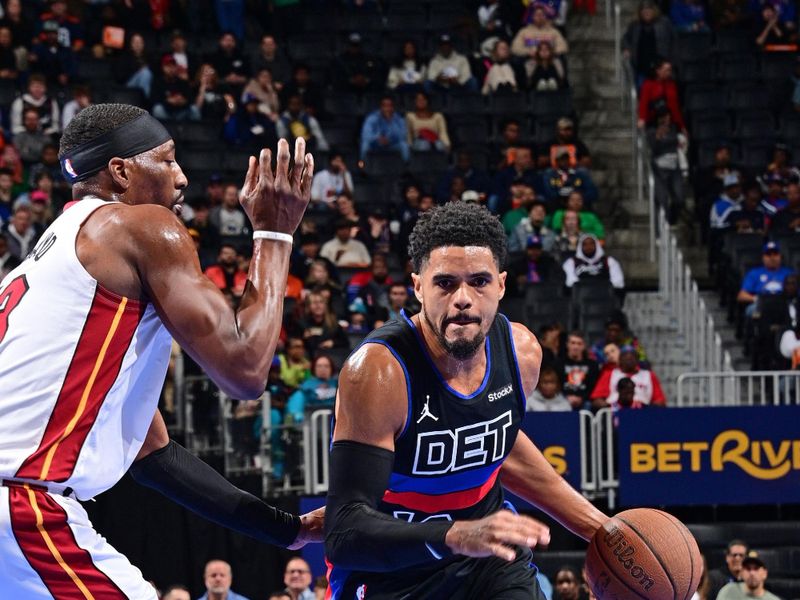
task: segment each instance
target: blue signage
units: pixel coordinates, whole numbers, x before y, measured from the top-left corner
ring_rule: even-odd
[[[747,504],[800,502],[800,406],[778,407],[736,407],[652,409],[621,411],[619,415],[618,435],[620,502],[625,506],[646,505]]]

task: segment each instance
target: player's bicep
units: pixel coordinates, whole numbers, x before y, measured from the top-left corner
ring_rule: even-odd
[[[340,373],[336,404],[336,424],[333,437],[334,441],[353,441],[393,451],[395,439],[405,426],[408,401],[405,375],[401,366],[386,347],[378,344],[366,343],[351,355]]]

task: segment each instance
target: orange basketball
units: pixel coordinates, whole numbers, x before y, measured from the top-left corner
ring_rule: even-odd
[[[589,584],[598,600],[690,600],[699,584],[703,566],[702,557],[696,542],[690,531],[678,519],[667,513],[653,509],[633,509],[619,513],[604,524],[591,539],[586,559],[586,573]]]

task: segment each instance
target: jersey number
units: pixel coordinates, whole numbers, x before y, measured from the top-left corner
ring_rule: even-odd
[[[2,342],[7,330],[9,317],[29,288],[25,275],[21,275],[10,282],[8,286],[0,292],[0,343]]]

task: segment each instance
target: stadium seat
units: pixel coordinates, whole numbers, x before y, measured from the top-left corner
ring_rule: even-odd
[[[424,15],[399,13],[395,14],[389,14],[386,19],[386,32],[407,32],[424,31],[428,28],[427,20]]]
[[[384,204],[389,199],[389,195],[385,190],[386,187],[382,181],[367,180],[354,183],[353,198],[355,203],[360,206]]]
[[[517,93],[513,94],[507,93],[490,95],[489,102],[489,111],[492,115],[496,115],[508,117],[512,115],[524,115],[528,109],[528,102],[526,96],[522,93]]]
[[[238,172],[242,178],[247,169],[249,164],[250,152],[242,151],[228,150],[223,153],[222,164],[223,171],[232,172]]]
[[[742,153],[739,162],[744,168],[757,172],[761,170],[769,163],[774,145],[772,140],[750,140],[742,145]]]
[[[357,32],[363,35],[364,32],[382,32],[385,28],[384,18],[380,14],[358,13],[343,14],[341,21],[341,28],[349,32]]]
[[[406,169],[405,164],[398,153],[369,153],[365,161],[365,170],[367,174],[372,177],[395,177],[401,175]]]
[[[7,111],[15,99],[17,94],[17,86],[9,80],[4,79],[0,81],[0,107]]]
[[[763,53],[761,60],[761,75],[764,80],[788,80],[792,77],[796,61],[794,55],[790,55],[786,56],[781,53]]]
[[[185,122],[180,125],[180,133],[181,141],[194,148],[205,147],[215,148],[219,146],[221,133],[221,126],[217,123],[201,122]]]
[[[763,86],[752,86],[745,84],[733,84],[725,87],[725,107],[729,110],[737,111],[763,109],[768,106],[768,95]]]
[[[714,50],[719,53],[724,54],[741,54],[751,52],[754,45],[747,31],[743,31],[736,29],[722,29],[716,32]]]
[[[705,59],[695,61],[682,63],[676,70],[678,81],[684,84],[703,83],[710,81],[714,78],[714,66],[711,60]]]
[[[770,113],[762,110],[758,111],[746,112],[737,114],[735,129],[735,137],[749,140],[758,139],[765,140],[775,138],[774,122]]]
[[[685,32],[677,34],[673,47],[675,51],[674,58],[678,64],[682,64],[687,61],[694,61],[700,58],[704,58],[710,55],[712,48],[712,37],[710,33],[706,32]]]
[[[535,305],[530,305],[526,304],[526,322],[536,333],[544,326],[559,323],[565,328],[570,328],[572,314],[570,302],[562,298],[557,298],[551,301],[539,303]]]
[[[447,170],[449,163],[447,154],[442,152],[435,151],[431,152],[412,152],[409,164],[409,170],[412,175],[421,176],[430,173],[440,174]]]
[[[357,139],[359,135],[358,129],[348,124],[341,125],[337,123],[335,124],[326,124],[323,129],[324,135],[330,146],[338,149],[349,148],[357,148]]]
[[[456,122],[451,130],[452,133],[459,144],[485,144],[489,137],[490,133],[486,121],[482,118],[477,119],[471,119],[467,121]]]
[[[467,93],[465,94],[459,94],[451,96],[447,111],[451,115],[470,115],[483,114],[486,110],[486,101],[483,95],[475,93]]]
[[[97,95],[99,100],[104,102],[129,104],[143,108],[147,108],[148,103],[141,89],[137,88],[118,87],[114,87],[103,91],[99,91]]]
[[[724,55],[720,57],[717,68],[717,78],[724,82],[735,82],[752,81],[757,80],[759,76],[758,69],[758,64],[755,56],[748,54],[743,55]]]
[[[693,114],[691,121],[691,132],[692,138],[695,142],[716,141],[727,139],[730,135],[729,118],[724,114],[715,113],[707,114]]]
[[[530,96],[529,106],[532,114],[536,117],[541,117],[552,116],[559,117],[572,115],[574,111],[573,109],[572,96],[569,90],[554,92],[532,92]]]
[[[718,89],[709,88],[706,86],[693,86],[687,89],[685,95],[685,108],[687,112],[692,113],[700,111],[706,111],[719,110],[723,108],[723,100],[720,96]]]
[[[502,313],[507,316],[510,321],[526,323],[525,301],[524,298],[516,297],[507,294],[500,302],[498,310]]]
[[[183,169],[190,171],[211,171],[218,168],[222,161],[222,156],[218,151],[208,150],[188,150],[183,152],[180,158],[180,163]]]
[[[327,56],[329,59],[333,46],[333,40],[331,36],[319,35],[312,34],[302,37],[295,37],[290,39],[287,43],[287,51],[293,62],[298,62],[305,63],[313,60],[321,56]]]

